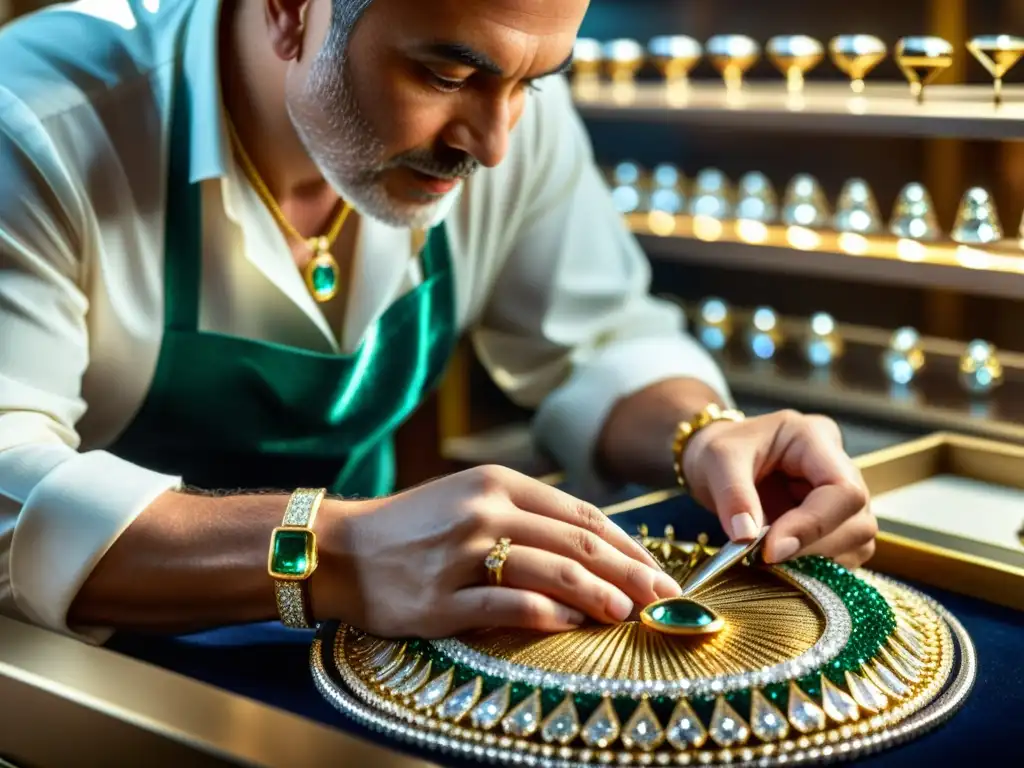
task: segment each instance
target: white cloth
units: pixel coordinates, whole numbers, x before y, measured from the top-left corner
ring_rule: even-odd
[[[223,131],[216,50],[219,3],[214,0],[85,0],[39,12],[0,31],[0,279],[0,612],[81,637],[104,638],[103,628],[68,628],[65,614],[82,583],[113,542],[160,493],[179,486],[179,478],[153,472],[104,451],[133,419],[151,383],[161,342],[163,315],[163,233],[170,90],[176,62],[182,61],[192,109],[192,179],[203,183],[204,244],[199,324],[205,329],[321,351],[353,351],[375,318],[419,280],[408,232],[366,220],[360,242],[343,338],[338,342],[306,289],[279,229],[233,162]],[[564,81],[549,77],[514,132],[508,158],[497,168],[476,174],[447,221],[457,287],[457,318],[495,380],[516,402],[538,409],[536,438],[585,483],[598,482],[591,468],[592,445],[611,406],[623,396],[668,377],[689,374],[726,393],[720,370],[684,330],[678,308],[648,296],[649,265],[614,210]]]

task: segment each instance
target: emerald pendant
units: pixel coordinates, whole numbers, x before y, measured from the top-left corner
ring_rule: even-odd
[[[305,276],[307,287],[317,302],[322,303],[329,301],[337,295],[339,283],[339,269],[337,263],[327,250],[316,250],[313,257],[305,269]]]
[[[690,598],[676,597],[658,601],[647,606],[640,614],[641,622],[649,628],[666,634],[683,635],[693,635],[712,634],[721,630],[725,624],[724,619],[705,606]]]

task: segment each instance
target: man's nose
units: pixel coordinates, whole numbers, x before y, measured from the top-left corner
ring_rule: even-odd
[[[466,104],[464,112],[451,124],[446,141],[449,146],[467,153],[485,167],[493,167],[499,164],[508,151],[509,137],[512,126],[512,114],[508,99],[501,98],[487,101],[475,100]]]

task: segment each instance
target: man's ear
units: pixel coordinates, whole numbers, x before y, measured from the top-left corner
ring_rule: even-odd
[[[306,12],[309,0],[266,0],[266,17],[272,45],[275,52],[283,61],[290,61],[298,58],[301,54]]]

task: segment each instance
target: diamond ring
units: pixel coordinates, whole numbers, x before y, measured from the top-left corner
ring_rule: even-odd
[[[502,586],[502,571],[510,549],[511,541],[509,538],[500,538],[496,542],[485,559],[485,566],[488,571],[488,581],[491,586]]]

